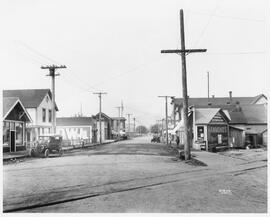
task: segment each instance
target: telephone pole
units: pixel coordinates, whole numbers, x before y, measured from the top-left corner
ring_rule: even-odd
[[[120,112],[121,106],[117,106],[116,108],[118,109],[118,117],[119,119],[117,121],[117,130],[118,134],[120,131],[119,127],[120,128],[119,124],[120,126]]]
[[[49,65],[47,66],[41,66],[41,69],[49,69],[49,74],[46,76],[50,76],[52,78],[51,82],[52,98],[53,105],[52,112],[52,128],[54,135],[56,132],[56,114],[55,109],[56,111],[55,94],[55,77],[61,75],[58,73],[59,74],[55,74],[55,70],[58,69],[66,68],[66,66],[64,65],[57,66],[55,65]]]
[[[135,117],[133,118],[134,122],[134,136],[136,132],[135,125],[135,119],[136,121]]]
[[[105,92],[97,92],[92,94],[97,94],[99,98],[99,127],[100,139],[99,140],[100,144],[102,144],[102,140],[101,125],[101,102],[102,94],[108,94]]]
[[[185,147],[184,145],[185,151],[185,160],[189,160],[190,158],[190,148],[189,129],[188,118],[188,104],[187,85],[186,64],[186,55],[190,54],[191,53],[206,52],[206,49],[186,49],[185,46],[184,22],[184,20],[183,9],[181,9],[180,12],[180,24],[181,44],[181,49],[173,50],[161,50],[161,53],[172,53],[179,54],[181,55],[182,63],[182,92],[184,101],[183,106],[183,112],[184,132],[184,141]]]
[[[157,96],[160,97],[165,98],[165,117],[166,131],[166,145],[168,146],[169,145],[168,138],[168,110],[167,99],[168,97],[173,98],[175,97],[173,96]]]
[[[130,116],[133,114],[127,114],[128,116],[128,133],[130,133]]]
[[[124,106],[123,105],[123,101],[121,99],[121,117],[123,117]]]
[[[207,71],[207,83],[208,97],[208,104],[209,102],[209,93],[210,95],[209,91],[210,93],[209,88],[209,71]]]

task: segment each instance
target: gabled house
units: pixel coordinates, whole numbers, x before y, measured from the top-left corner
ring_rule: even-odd
[[[20,90],[3,90],[3,97],[15,97],[19,98],[23,105],[26,109],[32,120],[32,123],[27,124],[26,135],[26,141],[31,142],[37,140],[39,135],[51,133],[52,131],[52,111],[53,107],[52,96],[50,89],[22,89]],[[57,105],[55,107],[56,111],[58,111]]]
[[[18,97],[3,97],[3,142],[3,152],[13,152],[26,150],[27,146],[26,145],[26,139],[25,135],[26,129],[26,124],[31,122],[32,120],[26,109]]]
[[[112,134],[114,138],[116,138],[120,136],[125,133],[125,123],[126,119],[123,117],[111,117]]]
[[[231,93],[229,98],[213,98],[209,99],[205,98],[189,98],[189,112],[195,112],[195,118],[196,116],[196,111],[203,109],[208,113],[207,117],[211,118],[210,112],[214,109],[222,110],[222,111],[228,118],[228,147],[244,147],[247,145],[255,146],[266,144],[267,118],[267,100],[266,96],[262,94],[255,97],[231,97]],[[173,115],[173,117],[176,112],[178,116],[177,120],[178,123],[176,128],[171,132],[175,132],[178,130],[180,133],[184,130],[180,129],[183,124],[181,120],[183,104],[183,99],[173,99],[172,103],[175,109]],[[199,141],[198,136],[199,129],[195,128],[198,123],[197,117],[194,120],[195,126],[193,124],[192,135],[195,140],[193,142]],[[207,147],[208,142],[211,142],[207,136],[207,133],[205,142]],[[204,131],[202,134],[205,135]],[[180,140],[181,142],[181,135]]]
[[[101,140],[103,141],[112,139],[112,128],[111,123],[112,125],[112,120],[109,116],[102,112],[101,113]],[[99,117],[99,113],[98,113],[94,116],[92,116],[94,119],[96,123],[97,135],[97,140],[99,143],[100,139],[100,132]]]
[[[96,128],[94,119],[91,117],[86,117],[80,116],[82,117],[62,117],[56,118],[56,133],[62,135],[64,141],[68,141],[70,144],[75,146],[85,144],[94,143],[97,141],[96,136]]]

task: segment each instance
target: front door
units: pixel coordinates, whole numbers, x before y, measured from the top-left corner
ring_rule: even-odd
[[[16,151],[15,140],[15,131],[10,131],[10,152],[15,152]]]

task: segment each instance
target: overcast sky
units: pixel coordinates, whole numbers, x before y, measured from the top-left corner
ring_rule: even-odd
[[[103,111],[110,116],[118,116],[117,108],[123,99],[125,114],[130,113],[141,123],[148,126],[164,116],[164,99],[158,98],[157,95],[173,95],[178,97],[182,96],[181,73],[181,57],[174,54],[160,54],[160,50],[180,48],[179,19],[179,10],[184,8],[186,48],[207,48],[207,53],[191,54],[187,56],[188,91],[189,97],[207,97],[207,71],[210,71],[210,94],[217,96],[228,96],[228,92],[232,91],[234,96],[253,96],[263,93],[268,94],[269,81],[267,40],[266,21],[267,1],[259,0],[155,0],[97,0],[0,0],[0,22],[1,30],[0,39],[1,85],[2,89],[19,89],[50,88],[50,77],[45,76],[49,71],[40,69],[40,65],[57,64],[65,64],[67,69],[59,70],[60,75],[56,81],[56,99],[59,110],[58,116],[70,116],[80,112],[81,103],[84,115],[92,115],[98,113],[98,96],[91,93],[98,91],[105,91],[109,93],[103,97]]]

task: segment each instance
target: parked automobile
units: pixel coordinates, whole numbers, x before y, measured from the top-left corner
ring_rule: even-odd
[[[40,135],[38,141],[36,141],[30,151],[30,155],[34,157],[45,157],[45,158],[49,157],[50,154],[57,154],[61,157],[63,153],[62,148],[62,137],[61,135],[53,134],[49,134],[47,135]]]
[[[151,140],[151,142],[155,142],[160,143],[160,137],[156,135],[155,134]]]

